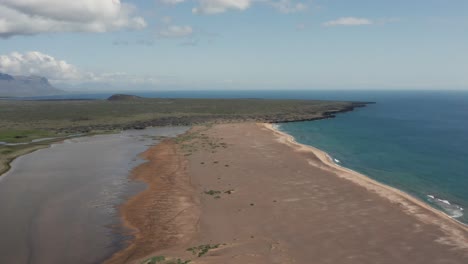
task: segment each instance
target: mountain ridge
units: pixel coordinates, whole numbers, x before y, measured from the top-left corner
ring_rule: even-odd
[[[50,84],[47,78],[40,76],[33,76],[35,75],[27,76],[15,76],[3,73],[0,72],[0,96],[5,97],[37,96],[55,95],[64,93],[64,91],[56,88]]]

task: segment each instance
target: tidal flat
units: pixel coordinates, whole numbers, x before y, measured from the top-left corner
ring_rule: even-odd
[[[65,141],[20,157],[13,161],[10,170],[0,178],[0,235],[0,263],[31,263],[35,264],[48,263],[99,263],[121,248],[131,235],[121,228],[118,206],[131,196],[145,188],[143,183],[128,180],[129,170],[145,161],[137,156],[150,146],[157,144],[163,137],[173,137],[186,131],[188,127],[161,127],[142,130],[128,130],[117,134],[103,135],[70,139]]]

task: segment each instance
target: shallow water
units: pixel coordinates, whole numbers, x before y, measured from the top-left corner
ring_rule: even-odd
[[[72,264],[99,263],[123,246],[124,241],[127,237],[123,236],[119,226],[120,221],[117,208],[125,199],[144,188],[144,184],[130,181],[128,176],[131,169],[143,161],[136,156],[150,146],[158,143],[157,136],[174,136],[186,131],[187,127],[167,127],[133,131],[126,131],[119,134],[88,137],[71,139],[46,149],[40,150],[16,159],[12,165],[12,169],[0,178],[0,263],[27,263],[38,264],[63,263]]]

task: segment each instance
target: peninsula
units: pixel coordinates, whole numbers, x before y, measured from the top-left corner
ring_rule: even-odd
[[[232,122],[283,122],[332,118],[336,112],[350,111],[356,107],[366,106],[367,102],[350,102],[299,100],[236,99],[175,99],[143,98],[131,95],[117,94],[112,96],[107,100],[0,100],[0,166],[0,174],[8,170],[10,162],[16,157],[70,137],[108,133],[114,133],[122,130],[135,129],[141,129],[153,126],[186,126],[198,124],[208,124]]]
[[[122,206],[121,211],[126,226],[133,229],[135,237],[127,247],[113,256],[106,264],[129,263],[330,263],[450,263],[465,263],[468,259],[468,228],[463,225],[398,190],[380,184],[360,174],[333,164],[326,154],[316,149],[295,143],[289,136],[275,130],[272,125],[252,122],[208,126],[195,126],[190,132],[173,140],[168,140],[147,150],[141,156],[149,161],[133,170],[132,178],[147,183],[149,188],[132,198]]]
[[[127,95],[115,95],[107,100],[0,101],[1,128],[1,147],[3,171],[15,157],[69,137],[111,133],[123,130],[138,130],[153,126],[191,126],[189,131],[174,138],[162,138],[159,144],[150,147],[140,155],[146,161],[132,170],[130,179],[146,183],[147,188],[128,199],[119,209],[123,225],[132,237],[121,249],[106,260],[107,264],[133,263],[137,264],[204,263],[309,263],[313,261],[319,263],[427,263],[428,259],[436,263],[465,263],[468,259],[468,231],[467,227],[405,193],[374,181],[358,173],[334,164],[325,152],[296,143],[293,138],[275,129],[275,123],[333,118],[335,114],[366,106],[368,102],[347,102],[300,100],[226,99],[150,99]]]

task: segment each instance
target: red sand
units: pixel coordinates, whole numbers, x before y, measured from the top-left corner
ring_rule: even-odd
[[[136,236],[128,248],[116,254],[108,263],[139,263],[151,256],[190,260],[194,263],[395,263],[468,263],[468,233],[467,228],[402,192],[375,182],[353,171],[337,166],[328,160],[326,154],[318,150],[294,143],[289,136],[271,130],[268,126],[251,123],[217,125],[207,129],[198,128],[189,139],[177,144],[173,141],[167,141],[148,150],[143,156],[149,161],[135,169],[133,173],[135,179],[143,180],[149,184],[149,188],[133,198],[122,207],[122,214],[126,224],[136,230]],[[220,244],[218,248],[209,250],[203,257],[192,256],[187,247]],[[205,194],[210,190],[216,191],[213,195]]]

